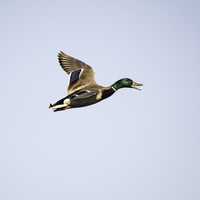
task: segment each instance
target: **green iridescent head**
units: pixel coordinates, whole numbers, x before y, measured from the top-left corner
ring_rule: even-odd
[[[122,79],[121,79],[116,82],[112,85],[112,87],[115,91],[121,88],[133,88],[139,90],[141,90],[140,86],[141,87],[144,85],[140,83],[138,83],[128,78],[124,78]]]

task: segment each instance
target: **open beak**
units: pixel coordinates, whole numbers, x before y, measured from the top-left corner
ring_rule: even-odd
[[[142,88],[143,84],[132,81],[134,82],[132,83],[131,87],[137,90],[142,90]]]

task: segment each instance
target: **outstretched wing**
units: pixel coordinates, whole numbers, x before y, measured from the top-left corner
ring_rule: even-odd
[[[81,61],[68,55],[61,51],[58,55],[58,59],[60,64],[64,71],[68,74],[70,74],[70,80],[68,88],[68,93],[70,94],[87,86],[95,83],[94,71],[93,71],[92,67]]]

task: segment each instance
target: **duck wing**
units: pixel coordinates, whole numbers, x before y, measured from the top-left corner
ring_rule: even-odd
[[[90,85],[96,84],[95,79],[95,75],[93,70],[92,67],[81,61],[73,57],[68,55],[61,51],[58,55],[58,60],[63,70],[69,75],[70,75],[70,79],[68,87],[68,93],[70,94],[81,89]]]
[[[96,91],[82,90],[79,92],[79,91],[74,94],[71,94],[73,95],[69,98],[73,100],[80,99],[82,100],[83,99],[89,98],[93,96],[96,96],[97,94],[97,92]]]
[[[96,103],[97,101],[96,97],[97,97],[98,92],[97,91],[83,90],[85,89],[78,91],[73,94],[69,95],[70,101],[70,106],[71,108],[78,107],[86,106]]]

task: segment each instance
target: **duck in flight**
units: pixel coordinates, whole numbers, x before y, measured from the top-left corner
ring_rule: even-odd
[[[140,90],[143,85],[132,80],[128,78],[124,78],[117,81],[113,84],[111,86],[105,87],[97,84],[95,80],[94,72],[92,67],[81,61],[68,55],[61,51],[58,55],[58,60],[63,70],[69,75],[70,75],[70,79],[67,91],[68,91],[68,95],[55,103],[48,106],[55,112],[58,111],[62,111],[67,109],[86,106],[94,104],[99,102],[104,99],[109,97],[115,93],[118,89],[125,88],[132,88]]]

